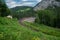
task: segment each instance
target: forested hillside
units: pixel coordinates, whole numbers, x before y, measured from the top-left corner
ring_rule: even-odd
[[[60,13],[60,7],[59,7],[55,5],[51,5],[53,6],[48,6],[46,9],[37,11],[37,16],[38,14],[36,21],[37,23],[42,24],[48,25],[48,26],[60,28],[60,20],[59,22],[60,18],[60,15],[59,17]]]
[[[14,8],[11,8],[11,13],[12,11],[11,16],[12,14],[14,18],[15,17],[19,19],[21,18],[28,17],[34,17],[35,15],[35,10],[34,12],[33,7],[25,6],[18,6]]]
[[[51,8],[44,10],[42,10],[37,12],[38,14],[38,18],[37,16],[36,22],[44,24],[49,26],[56,27],[60,27],[60,20],[59,22],[60,18],[60,15],[59,17],[60,13],[60,7],[56,7],[58,8],[53,8],[55,9]]]

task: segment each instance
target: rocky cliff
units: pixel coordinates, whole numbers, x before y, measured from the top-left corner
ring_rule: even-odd
[[[47,8],[49,6],[56,6],[60,7],[60,1],[52,0],[42,0],[41,2],[37,4],[34,8],[35,11],[39,10],[43,10]]]

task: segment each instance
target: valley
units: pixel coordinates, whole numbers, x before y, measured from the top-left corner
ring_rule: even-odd
[[[6,0],[0,0],[0,40],[60,40],[60,0],[40,0],[42,1],[36,0],[32,0],[34,1],[30,0],[7,0],[7,3],[5,2]],[[34,2],[34,5],[36,6],[33,6],[32,2],[33,4]],[[36,3],[38,4],[36,5],[35,5]],[[40,2],[38,3],[36,2]],[[13,8],[10,8],[11,7]]]

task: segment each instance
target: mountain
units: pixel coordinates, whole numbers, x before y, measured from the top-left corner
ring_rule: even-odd
[[[37,15],[36,20],[37,23],[46,25],[57,28],[60,28],[60,1],[58,0],[42,0],[41,2],[37,4],[34,8],[35,11],[37,11]]]
[[[43,10],[47,8],[49,6],[53,6],[53,9],[55,5],[56,6],[60,7],[60,1],[58,0],[42,0],[41,2],[37,4],[34,8],[35,11],[39,10]]]
[[[34,16],[35,12],[34,13],[33,7],[25,6],[18,6],[14,8],[11,8],[11,13],[12,11],[11,15],[13,15],[13,17],[21,18],[25,17],[29,17]]]
[[[14,8],[11,8],[12,11],[24,10],[28,8],[31,9],[34,7],[24,6],[18,6]]]

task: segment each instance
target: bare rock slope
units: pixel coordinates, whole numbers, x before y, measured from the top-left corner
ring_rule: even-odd
[[[42,0],[41,2],[37,4],[34,8],[35,11],[39,10],[43,10],[47,8],[49,6],[53,6],[54,5],[60,7],[60,2],[55,0]]]

